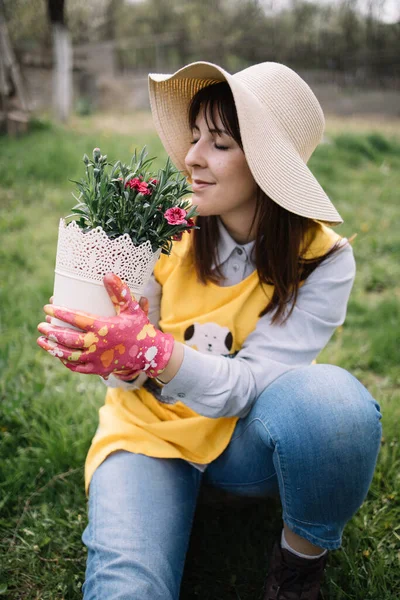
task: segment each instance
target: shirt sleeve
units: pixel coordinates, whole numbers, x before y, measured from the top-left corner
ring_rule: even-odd
[[[149,311],[148,315],[149,321],[158,328],[160,317],[161,293],[162,289],[160,284],[156,280],[154,274],[153,274],[143,290],[143,295],[149,300]],[[107,380],[101,379],[107,387],[119,387],[128,390],[133,390],[141,388],[148,378],[145,373],[140,373],[138,377],[131,383],[126,382],[118,378],[111,374]]]
[[[327,343],[336,329],[345,319],[348,301],[355,277],[355,263],[351,244],[347,244],[317,267],[300,289],[293,313],[283,325],[271,325],[271,315],[267,314],[260,318],[235,358],[203,354],[185,345],[183,362],[177,374],[162,390],[162,395],[180,400],[198,413],[211,418],[227,416],[246,417],[255,400],[273,381],[286,372],[304,366],[310,365]]]

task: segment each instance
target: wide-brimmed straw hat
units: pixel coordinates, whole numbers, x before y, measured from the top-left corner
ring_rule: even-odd
[[[149,74],[149,90],[151,107],[156,129],[167,152],[178,169],[187,172],[184,159],[190,147],[192,135],[188,122],[188,107],[193,96],[203,87],[223,81],[227,82],[231,88],[237,112],[244,152],[250,169],[257,184],[273,201],[293,213],[333,225],[344,222],[320,185],[307,166],[307,162],[322,138],[325,124],[324,117],[320,104],[311,89],[299,75],[284,65],[272,62],[266,62],[252,66],[232,75],[217,65],[206,62],[195,62],[182,68],[172,75]]]

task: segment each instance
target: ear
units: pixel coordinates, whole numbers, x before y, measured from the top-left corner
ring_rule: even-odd
[[[184,337],[185,341],[187,341],[191,339],[194,335],[195,328],[193,324],[186,329],[184,333]]]
[[[233,337],[231,332],[229,332],[226,337],[225,340],[225,344],[226,348],[230,351],[232,347],[233,343]]]

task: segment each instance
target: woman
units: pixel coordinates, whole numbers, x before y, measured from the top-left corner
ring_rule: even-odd
[[[186,66],[172,76],[150,75],[150,99],[156,127],[168,154],[179,168],[185,170],[193,185],[193,204],[197,205],[199,230],[175,243],[171,257],[161,256],[145,294],[150,300],[150,325],[143,298],[139,306],[116,275],[108,274],[103,280],[118,313],[111,320],[89,315],[83,328],[89,333],[74,334],[46,323],[40,325],[39,345],[57,355],[71,371],[96,373],[108,379],[109,388],[86,464],[86,483],[89,494],[89,524],[82,538],[89,549],[84,598],[177,599],[199,487],[202,481],[237,494],[252,496],[280,496],[283,512],[282,538],[275,545],[265,586],[265,600],[317,599],[328,551],[340,548],[344,526],[362,504],[371,482],[381,439],[379,405],[351,374],[336,366],[311,364],[344,319],[355,272],[352,246],[329,227],[343,220],[307,167],[307,161],[323,136],[324,118],[319,103],[306,83],[293,70],[276,63],[261,63],[233,75],[212,64],[201,62]],[[73,324],[78,314],[55,307],[46,307],[46,313]],[[100,357],[118,347],[124,349],[122,363],[105,365]],[[94,333],[98,343],[95,349],[85,350]],[[72,349],[83,349],[77,361]]]

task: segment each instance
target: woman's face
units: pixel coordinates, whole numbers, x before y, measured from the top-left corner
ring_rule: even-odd
[[[196,120],[195,126],[192,132],[193,138],[192,145],[185,158],[186,167],[191,176],[193,193],[192,201],[197,207],[197,211],[201,216],[220,215],[226,225],[232,224],[236,229],[242,219],[243,225],[248,225],[253,218],[256,205],[256,197],[257,185],[250,171],[243,151],[234,139],[225,132],[219,116],[214,119],[216,126],[220,129],[220,133],[209,129],[204,116],[204,112],[200,112]]]

